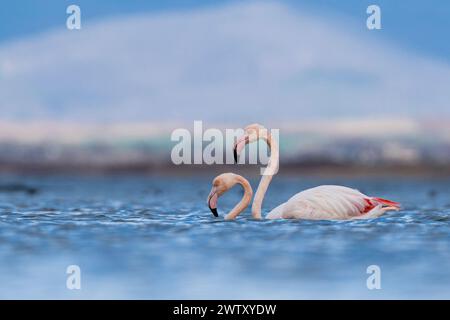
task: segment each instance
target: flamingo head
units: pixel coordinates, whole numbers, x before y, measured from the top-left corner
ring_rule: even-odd
[[[247,144],[257,141],[259,139],[267,139],[268,137],[268,130],[263,126],[259,124],[252,124],[245,127],[244,131],[244,135],[237,139],[237,140],[234,146],[234,159],[236,163],[238,162],[238,158],[241,152]]]
[[[218,198],[231,188],[237,183],[237,179],[235,174],[231,173],[224,173],[214,178],[212,184],[212,188],[207,200],[208,205],[211,211],[215,217],[218,217],[217,206],[217,202]]]

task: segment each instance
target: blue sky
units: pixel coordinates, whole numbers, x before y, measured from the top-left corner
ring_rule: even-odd
[[[214,122],[224,121],[231,122],[293,121],[302,119],[359,118],[379,118],[390,119],[409,118],[430,119],[450,117],[450,56],[447,38],[448,22],[443,17],[448,14],[450,5],[433,6],[431,1],[379,1],[382,11],[382,30],[367,30],[366,23],[368,1],[343,1],[317,0],[313,2],[211,1],[194,2],[184,1],[77,1],[82,11],[82,30],[66,29],[66,6],[76,1],[14,1],[2,7],[0,38],[0,120],[42,119],[77,121],[188,121],[201,119]]]
[[[442,0],[318,0],[311,1],[296,0],[279,1],[288,4],[293,8],[306,9],[322,15],[334,15],[340,19],[360,23],[364,28],[365,8],[370,4],[377,4],[381,6],[383,29],[375,36],[387,39],[408,50],[413,50],[418,53],[430,56],[450,63],[450,41],[448,40],[450,31],[450,1]],[[170,11],[181,11],[204,7],[211,7],[235,1],[225,0],[171,0],[159,1],[137,0],[38,0],[3,1],[0,8],[0,43],[54,28],[60,29],[65,27],[65,8],[70,4],[79,4],[82,8],[83,22],[88,23],[93,20],[104,17],[136,13]]]

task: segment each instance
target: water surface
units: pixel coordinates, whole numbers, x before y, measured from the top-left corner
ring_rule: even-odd
[[[2,176],[0,182],[2,186],[15,184],[17,188],[0,188],[0,298],[109,298],[190,299],[241,298],[245,299],[344,298],[378,299],[385,298],[450,298],[450,181],[446,179],[362,179],[317,179],[301,177],[276,177],[267,194],[263,211],[267,212],[300,190],[322,184],[340,184],[358,188],[363,192],[401,202],[404,209],[374,220],[344,221],[256,221],[251,219],[249,209],[234,222],[212,217],[205,203],[212,177],[108,176],[83,177],[55,176],[46,177]],[[67,290],[66,285],[66,267],[74,264],[81,267],[81,290]],[[378,265],[381,269],[381,290],[368,290],[366,285],[368,265]],[[219,200],[219,212],[222,216],[241,198],[242,192],[237,188]],[[20,189],[17,184],[36,188],[36,193]],[[252,185],[255,189],[258,181],[252,180]]]

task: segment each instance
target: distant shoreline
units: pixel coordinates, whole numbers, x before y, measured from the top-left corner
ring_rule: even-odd
[[[233,172],[250,176],[258,176],[260,166],[256,165],[183,165],[179,166],[168,164],[167,165],[142,163],[106,164],[68,164],[52,163],[30,164],[14,164],[0,163],[0,175],[15,174],[46,175],[58,174],[93,175],[116,175],[126,174],[180,176],[192,176],[211,175],[226,172]],[[450,178],[450,165],[395,165],[391,164],[387,165],[368,166],[358,165],[339,165],[335,164],[323,165],[301,164],[282,164],[277,175],[284,176],[304,176],[327,177],[421,177]]]

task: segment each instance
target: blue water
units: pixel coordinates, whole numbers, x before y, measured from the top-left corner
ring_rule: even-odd
[[[450,298],[450,179],[317,179],[301,177],[276,177],[267,194],[264,206],[266,212],[302,189],[321,184],[340,184],[358,188],[363,192],[402,202],[404,209],[374,220],[362,221],[253,221],[248,210],[236,221],[225,221],[212,217],[205,203],[213,176],[176,178],[144,176],[77,177],[59,176],[47,177],[1,176],[0,184],[22,183],[39,189],[36,194],[10,190],[0,191],[0,298],[58,298],[67,299],[90,298],[171,298],[175,299],[264,298],[278,299],[309,298],[347,298],[370,299],[393,298]],[[70,290],[66,288],[67,265],[78,265],[81,270],[81,290]],[[366,285],[368,265],[378,265],[381,270],[381,289],[369,290]],[[223,216],[241,196],[241,191],[237,188],[219,200],[219,213]],[[256,188],[257,180],[252,180],[252,186]]]

